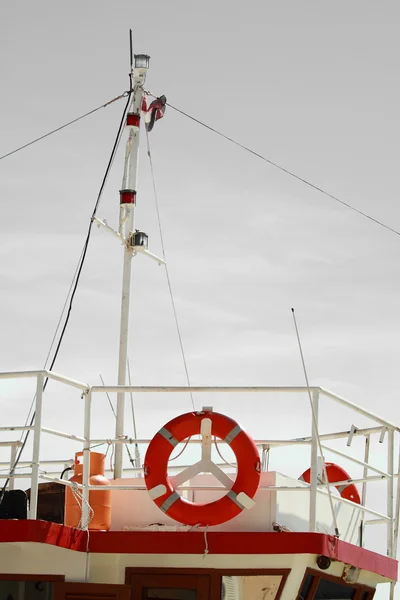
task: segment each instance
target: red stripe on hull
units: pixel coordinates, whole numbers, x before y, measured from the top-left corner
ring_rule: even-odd
[[[324,555],[341,562],[346,563],[393,580],[397,580],[398,562],[393,559],[342,541],[326,534],[310,533],[230,532],[218,532],[208,531],[207,538],[210,554],[242,555],[251,554],[279,555],[286,554],[307,554]],[[114,531],[104,532],[92,531],[89,540],[89,552],[96,553],[136,554],[195,554],[202,555],[204,551],[204,532],[194,531],[181,532],[145,531],[118,532]],[[82,552],[86,551],[86,533],[75,529],[43,521],[19,520],[2,520],[0,530],[0,543],[23,542],[32,542],[43,543]]]

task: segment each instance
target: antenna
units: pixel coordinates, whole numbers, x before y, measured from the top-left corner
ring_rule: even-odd
[[[132,74],[133,68],[133,40],[132,29],[129,30],[130,46],[130,70]]]
[[[323,472],[329,500],[335,531],[335,536],[339,538],[339,531],[335,512],[328,480],[324,455],[320,437],[319,435],[317,418],[312,398],[306,366],[301,342],[294,308],[291,309],[300,355],[305,379],[308,392],[312,415],[313,424],[316,432],[318,445],[322,463]]]

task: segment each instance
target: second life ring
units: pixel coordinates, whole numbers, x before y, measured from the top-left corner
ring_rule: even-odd
[[[333,463],[327,462],[325,464],[327,477],[329,482],[334,485],[337,482],[343,482],[351,479],[350,475],[341,467]],[[361,501],[359,493],[355,484],[349,482],[335,487],[339,492],[342,498],[349,500],[357,504],[361,504]],[[299,478],[301,480],[310,483],[311,477],[311,469],[307,469]]]
[[[144,463],[144,475],[146,486],[150,496],[157,506],[171,518],[186,525],[218,525],[235,517],[245,508],[251,508],[254,503],[253,498],[259,486],[261,466],[258,450],[253,441],[233,419],[220,413],[206,411],[186,413],[171,420],[153,437],[147,450]],[[168,460],[174,448],[185,439],[202,433],[202,460],[173,478],[176,487],[200,472],[211,472],[224,484],[228,491],[221,499],[205,504],[197,504],[180,497],[168,476]],[[229,444],[236,457],[237,463],[237,475],[234,482],[216,465],[211,460],[211,435],[219,438]]]

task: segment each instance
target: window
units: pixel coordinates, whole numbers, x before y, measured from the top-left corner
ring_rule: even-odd
[[[2,580],[0,583],[0,599],[13,600],[52,600],[53,596],[53,582],[32,581]]]
[[[318,571],[307,569],[297,600],[371,600],[374,596],[375,590],[366,586],[358,584],[348,585],[339,577],[335,577],[324,574]]]
[[[304,580],[298,600],[306,600],[307,598],[314,580],[314,578],[311,574],[307,574]]]
[[[171,600],[196,600],[197,596],[196,589],[174,588],[144,588],[142,598],[144,600],[158,598],[156,599]]]
[[[152,567],[146,568],[126,567],[125,583],[131,587],[133,600],[197,600],[279,600],[291,569],[222,569],[158,568]]]
[[[333,581],[325,579],[320,579],[314,598],[316,600],[353,600],[357,591],[354,587],[351,587],[337,583]]]
[[[175,573],[171,572],[166,573],[146,571],[138,572],[136,569],[128,568],[127,573],[126,582],[131,585],[132,593],[132,597],[136,600],[150,600],[154,599],[167,600],[208,600],[210,587],[210,576],[205,574],[196,574],[182,573],[177,569]]]

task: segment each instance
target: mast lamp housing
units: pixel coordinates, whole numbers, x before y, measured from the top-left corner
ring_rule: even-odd
[[[131,234],[130,240],[129,243],[130,247],[147,249],[148,247],[148,236],[146,233],[136,230],[135,232]]]
[[[149,67],[150,56],[149,56],[145,54],[135,54],[134,57],[134,68],[142,72],[146,71],[150,68]]]

